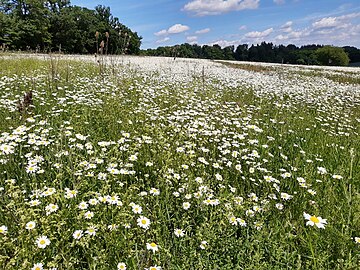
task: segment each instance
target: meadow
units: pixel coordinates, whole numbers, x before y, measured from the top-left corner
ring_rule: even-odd
[[[0,269],[60,270],[65,269],[119,270],[124,269],[170,270],[195,269],[360,269],[360,135],[360,71],[356,68],[300,67],[296,66],[148,57],[41,56],[0,54]]]

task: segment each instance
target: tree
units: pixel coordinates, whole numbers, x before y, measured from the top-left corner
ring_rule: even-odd
[[[336,47],[330,46],[325,46],[322,48],[320,48],[316,50],[316,55],[318,60],[320,64],[324,65],[339,66],[347,66],[349,63],[349,58],[343,48]]]
[[[141,38],[124,25],[120,23],[118,18],[112,16],[109,7],[101,6],[97,6],[94,10],[70,5],[70,0],[0,0],[0,45],[4,44],[11,49],[17,50],[36,49],[48,49],[56,51],[60,50],[69,53],[95,53],[97,50],[96,46],[95,33],[100,32],[100,42],[104,41],[106,45],[105,52],[118,54],[123,53],[136,54],[140,51]]]

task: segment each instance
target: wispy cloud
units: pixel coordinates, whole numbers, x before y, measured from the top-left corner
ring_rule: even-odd
[[[204,34],[210,32],[210,28],[204,28],[206,29],[202,29],[195,32],[195,34]]]
[[[260,0],[194,0],[187,3],[183,8],[183,10],[191,13],[197,16],[217,15],[225,13],[232,11],[238,11],[248,9],[257,9],[259,5]]]

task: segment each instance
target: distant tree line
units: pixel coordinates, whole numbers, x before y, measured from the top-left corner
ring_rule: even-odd
[[[155,49],[149,49],[141,51],[142,55],[157,56],[179,57],[192,58],[215,59],[226,60],[251,61],[260,62],[283,63],[309,65],[348,65],[349,63],[355,63],[360,62],[360,50],[355,47],[347,46],[341,48],[321,45],[309,45],[298,47],[291,44],[286,46],[282,45],[275,45],[272,43],[262,42],[261,44],[253,45],[244,44],[236,46],[228,46],[223,48],[216,44],[211,46],[207,45],[188,44],[188,43],[173,46],[159,47]]]
[[[109,7],[98,5],[94,10],[73,5],[71,5],[69,0],[0,0],[0,45],[2,49],[17,50],[58,51],[66,53],[78,53],[82,54],[100,52],[100,53],[119,54],[125,53],[130,54],[137,54],[140,52],[141,38],[137,33],[132,31],[111,14]]]

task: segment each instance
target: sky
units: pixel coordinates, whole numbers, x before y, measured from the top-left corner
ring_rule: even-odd
[[[143,37],[141,49],[154,48],[184,43],[196,43],[200,45],[209,44],[218,44],[224,46],[244,44],[256,44],[264,41],[276,44],[294,44],[298,46],[309,44],[318,44],[340,46],[354,46],[360,48],[360,0],[354,0],[179,0],[173,1],[164,0],[71,0],[72,4],[93,9],[97,5],[110,6],[112,15],[119,18],[121,22]]]

